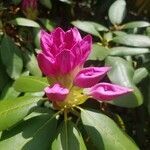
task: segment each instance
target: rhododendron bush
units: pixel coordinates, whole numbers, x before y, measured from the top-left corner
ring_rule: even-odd
[[[55,1],[51,0],[13,0],[0,2],[0,79],[0,150],[87,150],[91,149],[100,150],[131,150],[148,149],[149,140],[148,133],[150,105],[149,88],[150,54],[150,23],[148,21],[141,21],[135,17],[134,22],[127,13],[132,11],[126,9],[126,0],[118,0],[110,2],[109,0],[103,1],[107,8],[105,13],[101,11],[103,4],[97,0],[92,1],[86,0],[82,1],[62,0]],[[96,10],[102,13],[97,15]]]

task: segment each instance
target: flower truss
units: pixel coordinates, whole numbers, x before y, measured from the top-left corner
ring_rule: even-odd
[[[38,54],[37,58],[39,66],[41,70],[48,80],[50,85],[44,89],[45,92],[49,100],[52,101],[53,105],[56,109],[68,109],[84,103],[88,98],[92,98],[99,101],[108,101],[113,100],[118,97],[127,93],[132,92],[132,89],[109,83],[103,82],[102,81],[104,77],[109,71],[111,68],[106,66],[104,67],[93,67],[82,68],[85,62],[91,51],[92,41],[92,36],[88,35],[82,38],[79,32],[76,28],[72,28],[65,32],[59,27],[50,33],[41,30],[41,37],[40,39],[42,51]]]

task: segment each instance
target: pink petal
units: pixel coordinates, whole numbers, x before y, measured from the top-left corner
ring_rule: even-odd
[[[77,28],[73,28],[72,30],[72,28],[65,33],[65,37],[64,42],[66,43],[66,47],[64,48],[68,49],[71,49],[74,45],[76,43],[82,40],[81,36]]]
[[[56,56],[57,70],[61,71],[60,72],[60,74],[65,74],[70,72],[74,67],[75,58],[72,52],[68,50],[64,50],[62,51]]]
[[[76,63],[77,65],[80,64],[82,65],[86,60],[91,51],[92,43],[92,37],[90,35],[86,35],[88,36],[85,36],[81,42],[77,43],[73,46],[71,50],[76,57]]]
[[[65,100],[66,96],[68,95],[69,91],[67,88],[65,88],[58,84],[55,84],[55,85],[51,87],[49,86],[44,89],[45,92],[49,100],[54,101],[61,101]]]
[[[92,45],[92,37],[89,35],[87,35],[87,37],[86,35],[80,43],[80,48],[82,51],[82,62],[86,61],[86,60],[89,55],[91,51]]]
[[[52,74],[52,76],[57,74],[55,67],[55,60],[50,57],[48,57],[44,54],[43,53],[39,53],[37,56],[38,64],[43,74],[47,76],[51,76]]]
[[[107,83],[100,83],[98,84],[97,84],[94,86],[88,89],[89,93],[89,95],[93,97],[94,99],[102,101],[108,101],[113,100],[125,94],[132,92],[133,90],[128,88],[113,84]]]
[[[93,86],[99,82],[107,73],[110,69],[110,67],[87,67],[89,68],[82,69],[77,75],[74,81],[74,84],[78,86],[83,88],[87,88]]]
[[[51,34],[46,32],[43,30],[41,30],[40,33],[40,42],[43,53],[46,53],[44,54],[48,55],[52,57],[54,57],[60,52],[60,48],[59,50],[53,41]]]
[[[53,39],[53,45],[54,43],[57,47],[58,49],[59,47],[63,42],[64,44],[64,40],[65,32],[59,27],[57,28],[51,32],[51,35]]]

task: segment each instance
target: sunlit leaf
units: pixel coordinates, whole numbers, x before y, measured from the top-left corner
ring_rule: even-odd
[[[88,58],[88,60],[104,60],[109,54],[110,50],[109,49],[102,46],[98,44],[93,44],[93,47],[91,52]]]
[[[11,24],[20,26],[33,27],[39,28],[40,26],[38,23],[32,20],[25,18],[17,17],[19,18],[15,18],[15,19],[10,21]]]
[[[123,29],[134,28],[146,27],[150,26],[150,23],[145,21],[132,21],[134,22],[130,22],[123,25]]]
[[[113,39],[114,42],[119,44],[131,46],[140,47],[150,47],[150,38],[148,36],[142,35],[128,34],[126,35],[118,36]]]
[[[126,10],[126,4],[125,0],[116,0],[111,6],[109,9],[108,15],[111,22],[111,23],[115,25],[115,24],[119,24],[122,23],[123,20],[125,16]]]
[[[110,55],[117,56],[130,56],[139,55],[147,53],[150,53],[150,50],[147,48],[140,48],[126,47],[114,47],[110,49],[111,53],[110,51]]]
[[[37,105],[37,103],[40,99],[40,97],[33,97],[29,96],[26,96],[18,98],[11,100],[1,101],[0,104],[0,131],[7,129],[12,126],[16,124],[16,123],[20,121],[28,114],[31,109],[32,108]]]
[[[33,76],[22,76],[16,80],[14,84],[15,91],[16,90],[22,92],[38,92],[43,91],[44,88],[50,84],[47,83],[47,79],[45,78]]]
[[[97,31],[107,31],[108,29],[102,25],[95,22],[89,21],[84,21],[76,20],[78,21],[73,21],[72,24],[78,28],[84,31],[85,32],[92,34],[99,37],[99,32]]]

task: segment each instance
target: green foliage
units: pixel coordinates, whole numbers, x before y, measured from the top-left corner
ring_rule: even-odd
[[[9,100],[1,101],[0,104],[0,131],[7,129],[12,126],[16,124],[16,123],[20,121],[30,112],[31,108],[32,108],[37,105],[37,103],[40,99],[40,97],[35,97],[23,96],[25,97],[20,97],[13,100]]]
[[[16,91],[25,92],[36,92],[43,91],[44,87],[48,86],[47,80],[48,79],[39,77],[33,76],[22,76],[16,80],[14,84],[14,87]]]
[[[107,31],[108,29],[102,25],[94,22],[88,21],[82,21],[76,20],[78,21],[73,21],[72,24],[82,30],[86,32],[99,37],[100,35],[98,31]]]
[[[10,21],[11,24],[19,26],[32,27],[34,27],[39,28],[40,26],[38,23],[32,20],[24,18],[18,17],[19,18],[15,18],[15,19]]]
[[[86,150],[86,146],[85,145],[81,134],[75,125],[76,124],[74,124],[70,121],[66,122],[63,122],[63,124],[61,124],[59,128],[57,137],[56,138],[52,144],[52,150],[71,150],[69,149],[76,150]]]
[[[118,36],[113,39],[113,42],[124,45],[138,47],[150,47],[150,38],[148,36],[142,35],[126,34],[128,35]]]
[[[109,9],[108,15],[110,20],[112,24],[116,25],[121,24],[125,16],[126,10],[126,4],[125,0],[116,0],[111,6]]]
[[[43,114],[42,112],[37,115],[29,118],[29,116],[27,120],[26,118],[18,125],[12,129],[8,131],[3,132],[0,144],[0,149],[5,149],[20,150],[25,149],[23,150],[41,149],[46,150],[49,148],[55,134],[56,127],[57,123],[57,120],[53,118],[52,117],[53,113],[45,113]],[[13,147],[11,146],[14,145]]]
[[[114,121],[102,113],[96,112],[93,110],[83,110],[82,109],[81,114],[82,121],[86,130],[92,141],[98,150],[104,149],[105,150],[118,150],[123,149],[127,150],[130,149],[134,150],[138,150],[138,148],[134,142],[124,133],[119,128]]]
[[[126,0],[117,0],[113,1],[109,0],[104,1],[94,0],[95,1],[87,0],[82,1],[62,0],[57,1],[45,0],[38,0],[38,16],[34,21],[25,17],[22,8],[21,0],[12,0],[10,1],[4,1],[0,2],[0,90],[0,150],[54,150],[84,150],[88,149],[101,150],[122,150],[120,149],[130,150],[147,149],[148,120],[150,112],[150,23],[147,21],[137,21],[140,17],[134,11],[134,16],[130,13],[126,13],[131,8],[126,5]],[[64,109],[60,110],[54,109],[55,103],[48,101],[43,90],[47,86],[51,86],[45,77],[43,77],[37,63],[36,56],[41,49],[40,42],[40,30],[44,29],[51,32],[55,27],[59,26],[66,29],[72,26],[72,25],[83,31],[93,35],[93,45],[91,53],[88,59],[87,66],[95,66],[103,65],[112,67],[107,76],[104,80],[108,80],[112,83],[133,89],[133,92],[108,102],[96,102],[92,100],[85,103],[83,105],[67,109],[67,117]],[[134,142],[125,132],[127,132],[136,141],[137,145]],[[112,3],[108,10],[108,15],[104,13],[111,2]],[[123,124],[123,131],[119,128]],[[119,116],[117,119],[113,116]],[[89,107],[96,109],[88,109]],[[148,18],[143,19],[148,21]],[[104,111],[103,114],[100,109]],[[115,122],[110,118],[111,116]],[[106,116],[107,113],[110,117]]]
[[[6,70],[8,74],[11,78],[15,79],[19,77],[22,71],[23,66],[22,55],[21,51],[14,43],[9,36],[5,35],[4,36],[1,43],[1,50],[0,48],[2,63],[5,65],[6,69]]]
[[[135,85],[133,81],[134,71],[133,67],[126,61],[124,59],[117,57],[108,57],[106,60],[106,66],[111,66],[112,68],[110,72],[109,71],[108,76],[112,83],[118,84],[124,86],[124,87],[128,87],[134,90],[133,91],[133,92],[119,98],[109,103],[119,106],[124,107],[130,108],[135,107],[136,107],[140,106],[143,102],[143,98],[141,93],[137,87]]]

